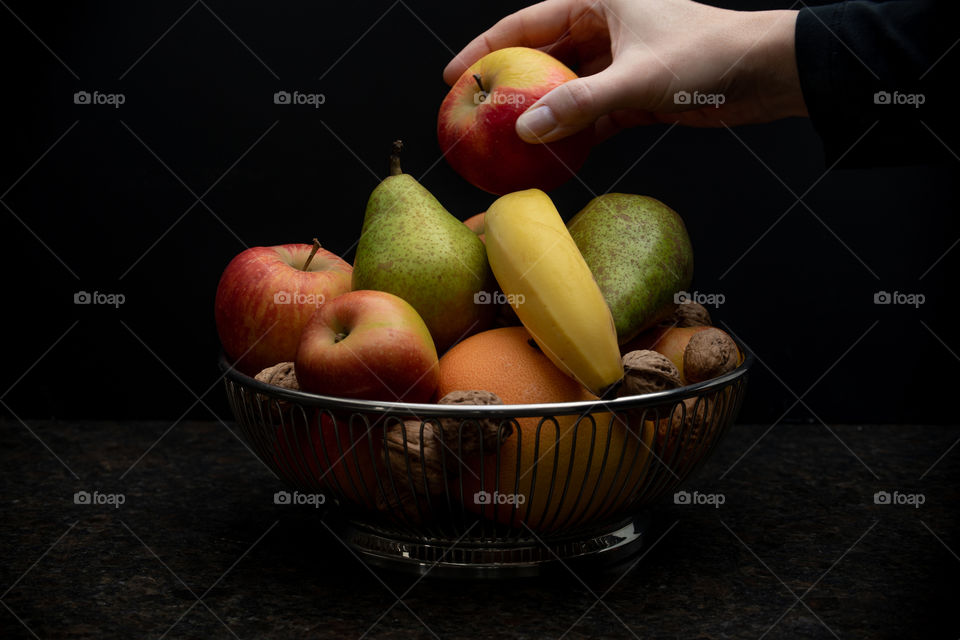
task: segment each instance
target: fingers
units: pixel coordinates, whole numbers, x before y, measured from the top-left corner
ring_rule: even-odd
[[[636,75],[631,72],[628,64],[617,62],[594,75],[569,81],[550,91],[518,118],[516,125],[517,134],[527,142],[549,142],[569,136],[593,124],[601,117],[617,109],[630,106],[631,81],[636,83]]]
[[[444,80],[451,86],[468,67],[483,56],[492,51],[511,46],[522,46],[537,48],[551,44],[563,36],[576,17],[572,18],[574,0],[547,0],[526,8],[507,16],[472,41],[449,62],[443,73]]]

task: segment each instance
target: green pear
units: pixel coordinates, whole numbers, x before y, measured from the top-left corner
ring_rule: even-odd
[[[353,270],[353,290],[370,289],[388,292],[401,297],[416,309],[429,329],[438,352],[442,352],[466,335],[485,329],[491,322],[495,308],[490,302],[492,279],[483,243],[470,229],[448,212],[432,194],[411,176],[401,172],[398,155],[401,146],[398,140],[391,158],[391,174],[374,189],[368,201]]]
[[[619,340],[622,344],[664,318],[674,308],[674,293],[689,288],[693,273],[693,251],[683,220],[670,207],[651,197],[617,193],[610,193],[594,198],[566,225],[598,284],[613,315]]]

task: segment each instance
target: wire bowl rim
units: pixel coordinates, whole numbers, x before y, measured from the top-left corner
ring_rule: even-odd
[[[755,360],[753,353],[738,340],[734,339],[744,360],[732,371],[712,379],[666,391],[590,401],[524,404],[484,405],[448,405],[365,400],[345,398],[283,388],[260,381],[236,369],[222,349],[217,362],[224,377],[234,383],[275,399],[291,401],[304,406],[368,413],[382,413],[428,418],[536,417],[546,415],[577,415],[599,412],[618,412],[664,405],[725,388],[747,375]]]

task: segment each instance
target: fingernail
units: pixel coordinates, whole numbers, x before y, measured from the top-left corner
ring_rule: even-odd
[[[519,136],[523,139],[529,142],[537,142],[541,138],[554,129],[557,125],[557,121],[550,107],[546,105],[543,105],[529,110],[523,113],[518,119],[516,125],[516,129]]]

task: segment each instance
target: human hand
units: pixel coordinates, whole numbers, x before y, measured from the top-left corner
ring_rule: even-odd
[[[740,12],[711,7],[687,0],[547,0],[507,16],[467,45],[446,67],[443,78],[451,86],[470,65],[488,52],[510,46],[524,46],[542,49],[574,67],[581,77],[557,87],[532,105],[516,122],[517,135],[529,142],[551,142],[593,125],[600,140],[626,127],[662,122],[704,127],[766,122],[785,117],[807,115],[800,87],[794,48],[795,11]]]

